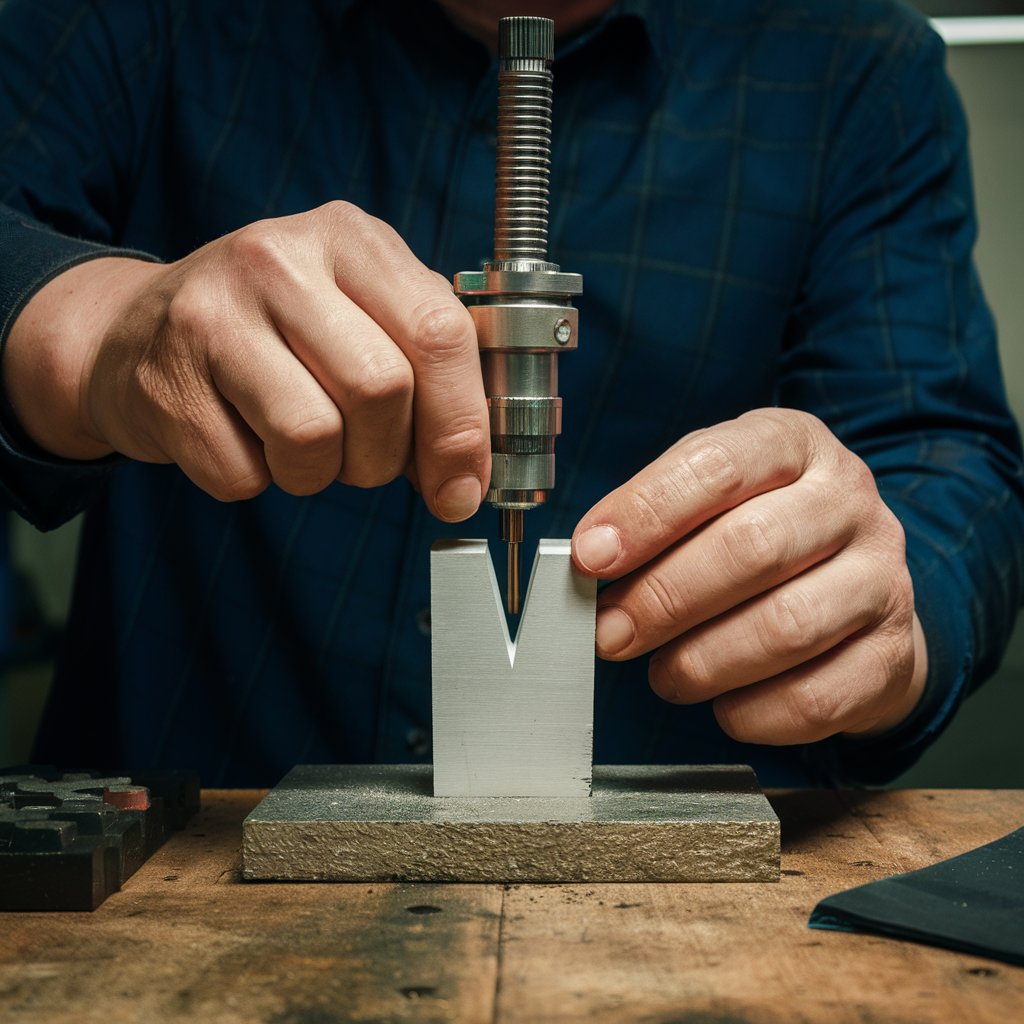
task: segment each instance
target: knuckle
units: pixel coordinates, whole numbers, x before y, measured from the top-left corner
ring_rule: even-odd
[[[400,475],[403,463],[399,460],[392,463],[382,462],[378,460],[367,461],[363,460],[346,460],[343,464],[339,479],[344,483],[363,489],[368,489],[383,486],[389,483]]]
[[[758,734],[756,716],[750,714],[749,702],[744,694],[732,692],[720,696],[714,699],[712,706],[715,719],[722,730],[728,737],[738,742],[753,742],[760,738]]]
[[[318,220],[318,229],[325,238],[329,247],[347,252],[349,259],[358,255],[363,259],[377,262],[382,265],[389,264],[398,252],[408,253],[408,247],[396,230],[385,221],[369,213],[359,206],[344,200],[332,200],[311,212]]]
[[[908,678],[912,670],[914,654],[912,635],[908,632],[902,635],[887,635],[881,630],[860,639],[862,694],[862,701],[869,696],[886,692],[894,680]]]
[[[914,669],[916,654],[912,627],[908,626],[901,636],[896,639],[892,665],[890,671],[891,678],[910,680]]]
[[[317,493],[337,477],[341,465],[342,419],[338,410],[298,408],[277,421],[273,427],[274,433],[265,443],[265,452],[275,483],[288,493],[301,496]]]
[[[667,623],[681,623],[687,619],[689,610],[685,599],[677,586],[665,578],[663,573],[653,570],[643,575],[641,585],[642,589],[641,594],[644,602],[657,618]]]
[[[209,489],[209,493],[218,500],[224,502],[233,502],[252,499],[261,493],[270,484],[270,475],[267,469],[253,469],[237,474],[223,474],[217,477]]]
[[[445,291],[448,292],[454,292],[452,281],[439,272],[430,269],[431,278]]]
[[[873,667],[873,671],[881,680],[900,675],[906,665],[912,664],[914,655],[913,646],[913,609],[892,617],[883,625],[863,639],[865,653]]]
[[[683,451],[683,467],[695,486],[716,503],[726,502],[738,492],[743,483],[743,475],[736,454],[720,441],[703,435]]]
[[[673,679],[680,694],[696,697],[705,693],[710,689],[714,681],[714,675],[706,657],[706,652],[702,650],[699,644],[690,642],[678,645],[670,658],[663,659],[665,664]]]
[[[813,453],[836,442],[835,436],[825,422],[812,413],[800,409],[788,408],[766,409],[782,435],[791,443],[795,435],[804,442],[808,450]]]
[[[804,410],[791,408],[769,410],[774,419],[786,428],[802,431],[809,440],[820,441],[824,439],[830,439],[834,436],[829,428],[818,416]]]
[[[795,681],[792,686],[786,688],[781,695],[782,708],[792,724],[794,733],[799,735],[820,736],[831,734],[836,711],[823,697],[812,677]]]
[[[837,456],[838,474],[841,486],[854,513],[859,515],[860,521],[868,523],[875,527],[880,509],[888,511],[881,499],[878,492],[876,479],[870,467],[858,455],[843,447]]]
[[[443,433],[433,439],[429,446],[432,455],[441,460],[464,458],[468,455],[478,455],[487,450],[489,443],[489,437],[487,429],[483,422],[475,418],[456,419],[447,424]]]
[[[890,557],[896,556],[902,564],[904,563],[906,548],[906,534],[900,519],[879,499],[876,531],[880,542],[886,549]]]
[[[660,652],[650,659],[648,666],[648,680],[651,690],[662,699],[671,702],[676,702],[679,691],[675,672],[670,658],[665,658],[664,653]]]
[[[842,456],[847,470],[852,480],[853,485],[857,490],[868,493],[873,497],[877,497],[877,486],[874,474],[869,466],[863,459],[847,448],[842,448]]]
[[[915,597],[913,581],[908,567],[904,561],[900,566],[895,579],[893,589],[894,599],[908,626],[912,624],[915,606]]]
[[[746,581],[750,579],[776,575],[788,566],[792,555],[792,540],[777,519],[763,510],[737,511],[725,526],[720,537],[720,545],[723,565],[735,581]]]
[[[905,556],[905,537],[902,526],[891,514],[887,514],[887,521],[883,529],[890,535],[886,540],[874,535],[869,547],[865,552],[865,564],[876,600],[877,614],[873,621],[892,632],[899,632],[909,628],[912,621],[914,608],[914,587]]]
[[[287,232],[279,222],[274,220],[261,220],[239,229],[232,237],[232,246],[235,254],[247,267],[258,275],[263,273],[276,274],[291,266],[292,258]]]
[[[411,453],[411,436],[407,434],[393,433],[379,439],[370,447],[352,442],[350,434],[338,479],[343,483],[365,489],[383,486],[400,476],[408,464]]]
[[[771,659],[787,658],[806,648],[817,636],[817,610],[806,595],[794,592],[774,594],[767,603],[763,624],[759,624],[759,639],[764,653]]]
[[[899,639],[912,637],[914,609],[914,599],[913,586],[909,572],[905,566],[900,570],[892,574],[888,597],[881,622],[880,629],[887,635]]]
[[[341,436],[342,422],[340,414],[337,410],[312,413],[301,411],[284,420],[280,426],[281,433],[291,447],[302,453],[315,453],[337,444]]]
[[[292,472],[284,473],[274,472],[273,477],[274,481],[283,491],[294,496],[304,497],[317,493],[325,488],[337,478],[337,466],[329,468],[321,466],[306,471],[300,474]]]
[[[770,441],[788,448],[799,448],[811,456],[834,441],[834,436],[825,423],[815,415],[800,409],[785,407],[765,407],[747,412],[738,417],[738,423],[750,424],[767,435]]]
[[[207,338],[221,329],[227,318],[227,311],[222,301],[218,299],[212,289],[185,282],[168,301],[165,319],[172,336],[179,336]]]
[[[429,366],[443,365],[455,356],[464,354],[475,345],[473,324],[469,314],[462,305],[453,298],[447,302],[433,302],[417,313],[414,319],[412,336],[414,345],[422,360]]]
[[[674,507],[663,481],[660,487],[652,481],[642,484],[637,484],[628,491],[630,521],[643,529],[663,535],[668,535],[670,525],[661,509]]]
[[[330,230],[344,232],[343,236],[354,231],[363,232],[367,230],[370,222],[375,220],[361,208],[350,202],[339,199],[334,199],[323,204],[315,210],[314,214],[327,220],[330,224]]]
[[[375,354],[365,360],[358,373],[354,396],[357,404],[365,403],[371,405],[404,402],[412,396],[414,388],[414,378],[412,368],[404,359]]]

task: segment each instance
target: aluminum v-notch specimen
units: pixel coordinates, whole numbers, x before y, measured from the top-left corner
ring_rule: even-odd
[[[592,770],[596,584],[573,569],[569,540],[541,540],[514,641],[510,636],[486,540],[437,541],[431,551],[432,705],[435,796],[588,797]]]

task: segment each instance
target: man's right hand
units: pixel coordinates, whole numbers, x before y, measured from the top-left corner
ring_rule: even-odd
[[[146,462],[175,462],[200,487],[222,501],[252,497],[273,481],[291,494],[312,494],[336,479],[362,487],[383,485],[407,470],[416,480],[432,513],[447,521],[463,520],[477,510],[490,474],[488,420],[473,323],[445,280],[420,263],[393,229],[349,204],[336,202],[299,215],[258,222],[231,233],[168,266],[121,258],[99,258],[63,272],[33,297],[12,328],[4,360],[4,379],[15,412],[28,435],[43,448],[64,458],[93,459],[115,451]]]

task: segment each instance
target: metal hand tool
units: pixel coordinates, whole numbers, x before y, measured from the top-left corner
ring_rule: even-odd
[[[551,134],[553,21],[538,17],[510,17],[499,21],[499,52],[496,199],[493,259],[480,271],[456,273],[453,286],[475,320],[490,417],[492,472],[487,499],[498,510],[500,535],[508,546],[507,600],[510,613],[519,611],[520,551],[524,530],[523,513],[545,501],[555,482],[554,442],[561,429],[561,399],[557,393],[557,354],[578,347],[578,313],[571,300],[582,291],[582,275],[562,272],[557,264],[548,261],[548,204]]]

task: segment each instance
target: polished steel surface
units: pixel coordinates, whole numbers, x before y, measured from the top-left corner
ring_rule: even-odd
[[[554,53],[553,23],[550,19],[533,17],[502,18],[499,23],[498,130],[494,258],[497,263],[511,263],[518,260],[545,261],[547,256],[548,200],[552,119],[552,76],[550,68]]]
[[[485,391],[490,409],[493,469],[486,500],[500,510],[516,512],[521,535],[523,511],[544,502],[555,482],[554,442],[561,429],[561,401],[557,393],[557,354],[577,348],[579,315],[571,300],[582,291],[582,276],[564,272],[548,259],[548,201],[552,124],[552,65],[554,50],[553,22],[543,17],[501,18],[498,45],[499,62],[494,257],[481,270],[456,273],[453,286],[473,317],[480,348]],[[508,544],[507,606],[514,614],[519,604],[519,542],[507,537],[507,517],[501,520],[501,536]]]

